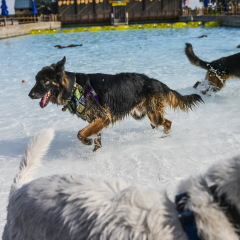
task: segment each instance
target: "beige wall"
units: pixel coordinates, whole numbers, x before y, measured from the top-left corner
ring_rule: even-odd
[[[27,24],[13,25],[2,27],[0,27],[0,39],[17,36],[29,34],[29,31],[33,29],[48,29],[61,28],[61,22],[40,22],[36,23],[31,23]]]

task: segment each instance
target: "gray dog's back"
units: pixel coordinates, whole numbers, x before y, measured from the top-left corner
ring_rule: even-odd
[[[46,151],[53,136],[52,132],[45,131],[36,136],[30,144],[20,165],[20,173],[16,176],[10,193],[8,209],[7,222],[4,231],[3,240],[43,240],[85,240],[89,239],[93,240],[102,239],[117,240],[134,239],[138,240],[157,239],[186,239],[184,233],[178,220],[178,214],[173,204],[167,197],[165,191],[161,192],[148,188],[128,185],[124,182],[120,180],[107,180],[84,176],[76,175],[54,175],[49,177],[36,179],[30,182],[31,176],[35,169],[40,163],[40,158]]]

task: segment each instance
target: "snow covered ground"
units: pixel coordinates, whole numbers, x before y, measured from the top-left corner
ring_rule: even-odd
[[[92,152],[93,147],[81,144],[76,137],[78,131],[87,124],[66,112],[62,112],[61,108],[50,104],[46,108],[41,109],[37,100],[32,100],[27,96],[35,81],[35,76],[41,68],[61,60],[64,55],[67,59],[66,70],[75,72],[94,73],[100,72],[105,73],[134,72],[142,73],[166,83],[169,87],[183,94],[199,93],[192,87],[196,81],[204,79],[206,71],[190,64],[184,53],[185,42],[191,42],[197,56],[206,61],[210,61],[239,52],[236,46],[240,44],[239,29],[231,28],[219,28],[207,29],[203,27],[195,29],[165,29],[72,33],[50,35],[31,35],[2,40],[0,42],[0,139],[0,237],[5,223],[7,201],[9,190],[19,166],[19,162],[29,141],[38,130],[48,127],[55,128],[56,136],[47,155],[43,161],[43,165],[35,176],[37,177],[65,173],[85,173],[107,178],[118,177],[132,184],[141,184],[159,189],[166,188],[172,200],[179,181],[193,175],[204,173],[212,163],[223,159],[227,159],[239,153],[240,139],[240,81],[236,79],[230,79],[222,91],[211,96],[202,96],[205,102],[188,114],[183,112],[166,109],[166,118],[172,121],[172,129],[168,137],[164,134],[162,128],[152,130],[147,118],[142,121],[138,121],[128,118],[103,131],[102,138],[103,147],[96,152]],[[76,48],[58,49],[52,47],[57,44],[66,45],[83,43],[83,47]],[[207,38],[194,38],[207,33]]]

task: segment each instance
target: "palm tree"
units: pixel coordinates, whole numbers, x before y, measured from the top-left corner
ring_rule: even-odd
[[[53,11],[51,7],[52,1],[50,0],[40,0],[39,5],[39,7],[37,9],[38,12],[42,14],[48,14],[53,13]]]

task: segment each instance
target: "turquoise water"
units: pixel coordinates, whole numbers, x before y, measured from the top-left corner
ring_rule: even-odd
[[[104,73],[135,72],[142,73],[166,83],[169,87],[183,94],[199,93],[192,87],[196,81],[204,80],[206,71],[190,64],[184,53],[185,42],[191,43],[196,55],[206,61],[210,61],[239,52],[236,46],[240,44],[240,38],[239,29],[233,28],[201,28],[110,31],[30,35],[0,40],[0,107],[0,235],[5,223],[7,200],[11,183],[18,170],[20,158],[30,139],[38,130],[48,127],[56,129],[56,137],[36,177],[62,173],[90,173],[96,176],[105,177],[119,177],[132,184],[141,184],[158,188],[166,187],[170,196],[174,196],[179,181],[191,174],[195,175],[205,172],[211,163],[221,159],[226,159],[239,153],[240,139],[240,82],[237,78],[228,80],[226,86],[219,93],[208,96],[202,96],[205,102],[189,114],[166,108],[166,118],[172,121],[172,130],[166,138],[162,128],[152,130],[147,118],[139,122],[128,118],[103,131],[102,138],[103,147],[93,154],[91,146],[86,146],[80,143],[76,137],[78,131],[87,125],[86,123],[67,113],[62,113],[61,108],[50,104],[46,108],[41,109],[37,100],[32,100],[27,96],[35,81],[35,76],[42,67],[55,63],[66,56],[66,71],[92,73]],[[59,49],[53,47],[57,45],[83,44],[82,47]],[[208,38],[195,38],[206,33]],[[23,85],[22,80],[26,81]]]

